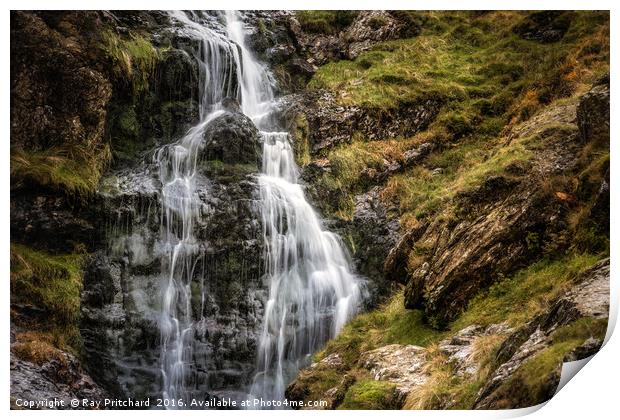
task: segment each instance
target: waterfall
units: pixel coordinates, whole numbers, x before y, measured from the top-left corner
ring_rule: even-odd
[[[246,46],[243,24],[238,13],[228,11],[219,16],[225,23],[225,30],[217,31],[200,24],[197,16],[183,12],[171,12],[171,16],[201,42],[196,56],[200,69],[200,122],[177,142],[160,148],[153,158],[158,167],[161,184],[162,225],[161,233],[165,256],[163,266],[160,327],[161,339],[161,368],[163,397],[173,399],[191,397],[193,328],[191,283],[204,246],[194,236],[194,229],[202,204],[196,192],[198,155],[204,145],[203,135],[210,122],[223,113],[221,102],[228,97],[237,98],[243,111],[260,130],[263,143],[263,165],[259,178],[260,202],[264,240],[265,280],[268,290],[257,353],[257,371],[249,393],[258,398],[283,400],[286,385],[308,361],[310,355],[336,334],[358,308],[360,299],[360,281],[351,271],[349,258],[339,237],[324,229],[320,219],[306,199],[298,178],[299,170],[295,163],[289,136],[273,123],[276,110],[274,96],[274,81],[266,67],[256,59]]]
[[[192,330],[193,326],[191,302],[191,284],[198,261],[201,244],[194,238],[194,224],[200,213],[201,202],[195,192],[197,174],[196,169],[198,154],[202,147],[204,131],[211,121],[224,112],[220,109],[222,100],[227,97],[239,97],[239,89],[234,86],[239,68],[239,54],[237,46],[220,34],[195,22],[185,12],[171,12],[171,16],[182,23],[186,29],[201,41],[196,56],[200,72],[199,123],[177,142],[163,147],[156,152],[154,159],[159,169],[159,178],[161,182],[162,228],[162,240],[165,251],[162,284],[162,301],[160,325],[161,341],[161,366],[163,397],[173,400],[188,398],[191,373],[187,371],[192,362]]]
[[[298,173],[288,133],[274,130],[269,116],[274,112],[273,84],[265,68],[257,62],[246,46],[242,23],[237,13],[226,12],[227,34],[240,47],[242,62],[240,79],[243,112],[253,120],[261,132],[263,143],[263,162],[262,173],[259,179],[265,252],[266,277],[269,284],[269,293],[265,308],[262,331],[257,354],[257,372],[250,393],[267,400],[282,400],[288,383],[314,352],[329,339],[334,337],[358,308],[360,297],[359,279],[351,272],[349,258],[338,236],[325,230],[319,218],[306,199],[298,178]]]

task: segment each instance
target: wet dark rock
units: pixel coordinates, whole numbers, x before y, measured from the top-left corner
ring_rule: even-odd
[[[109,221],[103,229],[108,241],[108,245],[95,255],[86,269],[82,299],[82,317],[81,328],[88,371],[111,392],[120,397],[146,398],[159,396],[161,391],[159,312],[155,309],[161,304],[161,281],[167,277],[164,250],[159,244],[161,224],[159,182],[156,169],[152,164],[113,172],[103,180],[98,197],[98,214]],[[192,375],[187,378],[188,387],[197,398],[204,398],[207,389],[225,393],[244,388],[251,379],[263,308],[264,287],[258,277],[262,271],[262,232],[258,217],[256,168],[234,172],[236,164],[224,164],[216,170],[207,164],[198,168],[208,174],[208,178],[198,175],[196,193],[200,203],[201,216],[197,219],[194,234],[201,244],[191,288],[194,345]]]
[[[246,116],[239,112],[226,112],[209,123],[203,135],[205,144],[200,157],[203,160],[217,160],[227,164],[254,164],[258,165],[260,161],[260,137],[257,129],[251,120]]]
[[[25,194],[14,194],[11,198],[10,204],[11,208],[11,240],[60,253],[72,253],[76,245],[81,244],[87,245],[91,249],[99,243],[96,233],[96,229],[90,221],[74,209],[81,207],[77,204],[71,203],[67,198],[47,195]]]
[[[237,99],[229,97],[225,97],[222,101],[221,105],[224,110],[228,112],[235,113],[240,113],[241,111],[241,107]]]
[[[395,245],[398,239],[398,233],[400,228],[397,215],[397,209],[380,199],[380,187],[374,187],[366,193],[355,196],[355,208],[352,221],[346,224],[345,230],[350,236],[354,251],[353,256],[358,270],[364,275],[374,280],[369,284],[371,297],[378,300],[389,293],[392,289],[392,282],[384,280],[390,275],[383,270],[383,264],[391,250]],[[368,303],[372,305],[372,300]]]
[[[291,92],[303,89],[317,68],[308,62],[304,48],[299,42],[299,25],[294,16],[294,11],[250,11],[243,14],[243,19],[249,32],[247,38],[250,49],[256,53],[261,60],[269,64],[273,71],[273,76],[278,80],[278,89],[282,92]]]
[[[11,145],[27,149],[42,149],[54,146],[62,146],[68,143],[94,146],[102,144],[106,118],[106,108],[112,94],[112,86],[104,74],[97,70],[97,63],[87,55],[93,41],[89,38],[92,33],[83,28],[102,28],[102,15],[96,12],[73,12],[57,15],[55,19],[47,19],[36,13],[16,11],[11,13]]]
[[[590,211],[590,216],[597,225],[600,231],[607,236],[609,235],[610,219],[610,173],[608,168],[594,198],[594,203]]]
[[[197,88],[199,80],[199,69],[196,61],[187,51],[180,49],[172,49],[164,54],[163,58],[158,65],[158,84],[157,88],[158,98],[161,102],[185,100],[189,98],[197,98],[198,93]]]

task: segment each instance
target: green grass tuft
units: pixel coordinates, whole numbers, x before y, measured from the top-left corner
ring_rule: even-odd
[[[11,149],[11,181],[12,187],[17,188],[30,184],[36,185],[63,192],[68,195],[83,199],[87,198],[95,192],[102,174],[105,168],[111,159],[110,145],[105,144],[98,147],[90,147],[86,145],[65,145],[61,147],[55,147],[41,151],[26,151],[19,149]]]
[[[330,354],[338,353],[347,365],[352,366],[356,363],[361,353],[370,350],[389,344],[410,344],[424,346],[437,341],[442,337],[443,333],[436,331],[423,322],[423,313],[418,310],[409,310],[404,308],[404,294],[400,291],[389,301],[378,309],[364,314],[359,315],[346,325],[337,337],[329,342],[324,349],[315,355],[314,359],[318,361]]]
[[[296,16],[303,30],[309,33],[334,34],[341,31],[353,22],[358,13],[357,11],[352,11],[338,10],[334,11],[322,10],[307,10],[303,11],[297,11]]]
[[[116,77],[130,81],[134,94],[139,94],[148,90],[150,80],[154,73],[157,61],[160,59],[161,55],[158,49],[153,46],[150,41],[143,36],[139,34],[132,33],[128,38],[124,38],[113,31],[110,30],[102,32],[102,42],[101,47],[113,64],[113,72]]]
[[[81,346],[81,342],[78,324],[80,313],[80,302],[85,254],[78,253],[74,254],[52,255],[42,251],[35,250],[24,245],[12,243],[10,259],[11,267],[10,285],[11,293],[11,304],[31,305],[45,312],[44,319],[29,327],[28,321],[16,319],[15,322],[27,322],[26,326],[32,333],[25,342],[21,349],[25,353],[32,353],[33,358],[46,347],[46,343],[77,354]]]
[[[489,288],[480,292],[469,304],[467,310],[452,324],[451,329],[455,331],[472,324],[487,325],[506,321],[513,326],[520,326],[544,308],[570,285],[570,281],[596,263],[601,257],[588,254],[567,256],[554,261],[541,260],[519,271],[509,278],[501,278]]]
[[[361,380],[352,385],[346,392],[343,402],[338,408],[339,409],[367,410],[390,409],[394,409],[395,399],[395,386],[389,382],[372,380]]]

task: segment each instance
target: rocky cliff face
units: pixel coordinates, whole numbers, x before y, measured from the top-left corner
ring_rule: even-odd
[[[165,13],[145,12],[74,14],[14,13],[12,50],[16,57],[12,80],[14,133],[12,137],[12,239],[28,247],[12,250],[12,266],[30,265],[29,252],[79,253],[66,258],[79,258],[78,287],[69,298],[81,300],[80,309],[68,320],[53,320],[54,328],[72,330],[68,342],[60,331],[52,337],[15,335],[14,349],[28,347],[29,351],[14,352],[12,397],[22,398],[32,394],[33,381],[25,383],[37,345],[46,350],[52,364],[70,358],[67,368],[76,378],[88,371],[95,379],[59,381],[42,371],[36,387],[42,395],[69,398],[55,386],[66,383],[79,396],[82,388],[96,387],[100,395],[143,398],[161,395],[158,315],[164,250],[157,247],[161,226],[160,183],[152,155],[158,146],[177,140],[198,118],[198,64],[194,57],[200,47],[199,40],[176,30]],[[257,128],[230,103],[230,111],[219,118],[205,135],[210,146],[199,157],[201,216],[195,235],[204,244],[192,284],[194,318],[204,320],[196,327],[195,370],[202,373],[193,379],[198,390],[240,390],[248,383],[254,368],[256,337],[262,318],[263,287],[261,281],[262,238],[256,199],[260,152]],[[33,323],[43,328],[52,308],[40,307],[38,300],[19,292],[16,285],[12,307],[17,329]],[[85,120],[97,126],[97,130],[79,128],[90,137],[48,130],[43,126],[26,136],[19,124],[27,122],[33,109],[43,109],[55,118],[36,119],[57,129]],[[87,76],[101,81],[79,83],[55,79],[57,74],[79,75],[85,67]],[[92,185],[83,186],[77,176],[96,168]],[[91,168],[86,152],[95,154],[100,147],[108,154],[92,156],[98,167]],[[39,280],[27,271],[23,276],[35,285]],[[72,165],[64,178],[65,160]],[[204,14],[206,24],[217,17]],[[35,93],[41,97],[36,102],[30,97]],[[69,92],[53,92],[63,86]]]
[[[247,12],[251,48],[273,71],[282,95],[279,125],[290,131],[304,186],[329,227],[341,233],[369,287],[368,311],[351,322],[288,387],[287,398],[298,400],[328,399],[329,408],[513,408],[535,404],[553,396],[562,361],[585,357],[599,349],[607,320],[609,263],[609,75],[608,14],[564,12],[429,13],[368,11],[358,12]],[[101,398],[106,395],[140,398],[159,395],[160,341],[157,321],[164,252],[156,241],[162,228],[160,186],[153,154],[158,147],[178,140],[198,119],[198,41],[174,26],[164,12],[14,12],[11,17],[11,219],[12,397]],[[251,380],[265,297],[260,217],[256,206],[260,148],[255,126],[229,100],[226,111],[206,134],[209,143],[198,162],[200,215],[194,234],[203,245],[191,281],[195,341],[192,384],[197,392],[235,397]],[[201,14],[203,24],[218,26],[216,14]]]

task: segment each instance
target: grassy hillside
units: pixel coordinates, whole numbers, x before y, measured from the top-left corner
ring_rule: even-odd
[[[362,169],[377,167],[386,159],[402,161],[404,151],[424,142],[431,141],[443,146],[426,160],[426,164],[390,179],[384,192],[386,198],[399,202],[402,220],[407,225],[422,217],[435,213],[451,196],[468,187],[485,173],[498,170],[515,160],[527,160],[527,151],[517,146],[504,147],[503,134],[516,124],[529,118],[537,111],[553,101],[582,93],[596,80],[609,71],[609,22],[607,13],[571,13],[565,18],[571,21],[569,29],[559,42],[543,43],[522,38],[514,31],[530,19],[526,12],[495,12],[480,14],[465,12],[410,13],[423,22],[421,35],[414,38],[383,42],[352,61],[342,60],[321,66],[308,86],[334,91],[342,104],[373,108],[396,108],[405,104],[421,102],[428,98],[438,99],[444,104],[438,117],[427,129],[411,138],[369,142],[359,136],[355,142],[329,151],[326,157],[332,162],[332,171],[319,182],[324,189],[339,192],[340,202],[333,205],[333,215],[345,218],[351,218],[354,193],[363,192],[364,186],[360,176]],[[434,168],[442,168],[439,176],[432,174]]]
[[[433,98],[443,103],[440,113],[430,126],[412,137],[370,141],[357,133],[352,141],[322,153],[331,167],[318,180],[319,189],[337,198],[326,207],[332,217],[350,220],[356,207],[354,197],[374,186],[365,176],[369,170],[382,171],[388,162],[404,162],[404,153],[427,141],[437,146],[422,163],[393,174],[380,184],[381,200],[397,208],[402,233],[435,220],[465,218],[455,198],[481,186],[485,180],[498,175],[510,180],[515,168],[529,168],[547,142],[573,134],[576,126],[544,117],[532,136],[516,136],[511,132],[522,123],[560,104],[574,104],[595,82],[609,72],[609,14],[604,12],[569,12],[558,17],[554,25],[567,30],[558,42],[541,42],[523,35],[535,25],[536,15],[528,12],[410,12],[410,16],[423,26],[420,36],[380,43],[354,60],[342,60],[321,66],[309,84],[310,89],[326,89],[334,93],[341,105],[391,109]],[[538,180],[540,188],[570,200],[567,230],[544,246],[536,258],[510,275],[495,278],[492,287],[480,290],[464,311],[444,331],[429,327],[421,310],[405,310],[401,290],[379,308],[354,319],[314,357],[316,362],[336,353],[343,359],[347,373],[355,378],[356,385],[348,388],[341,408],[390,408],[392,387],[373,378],[356,364],[361,353],[390,344],[413,344],[427,348],[426,370],[431,378],[408,397],[404,408],[471,408],[476,396],[495,368],[496,352],[506,337],[492,335],[478,341],[474,356],[477,369],[476,377],[466,380],[455,375],[454,368],[437,349],[438,342],[471,325],[485,326],[502,323],[517,330],[548,308],[549,303],[563,295],[575,277],[609,254],[608,226],[597,226],[588,216],[593,204],[592,186],[600,185],[609,166],[609,145],[592,142],[580,152],[576,170],[561,176]],[[542,394],[548,376],[566,354],[592,336],[603,337],[607,322],[583,318],[555,332],[552,345],[521,367],[510,382],[503,385],[500,394],[520,385],[526,401],[536,401]],[[339,381],[323,381],[325,377],[340,378],[342,370],[325,368],[319,372],[309,370],[303,380],[311,384],[312,397],[324,393]],[[427,251],[413,249],[409,256],[408,271],[420,266]]]

